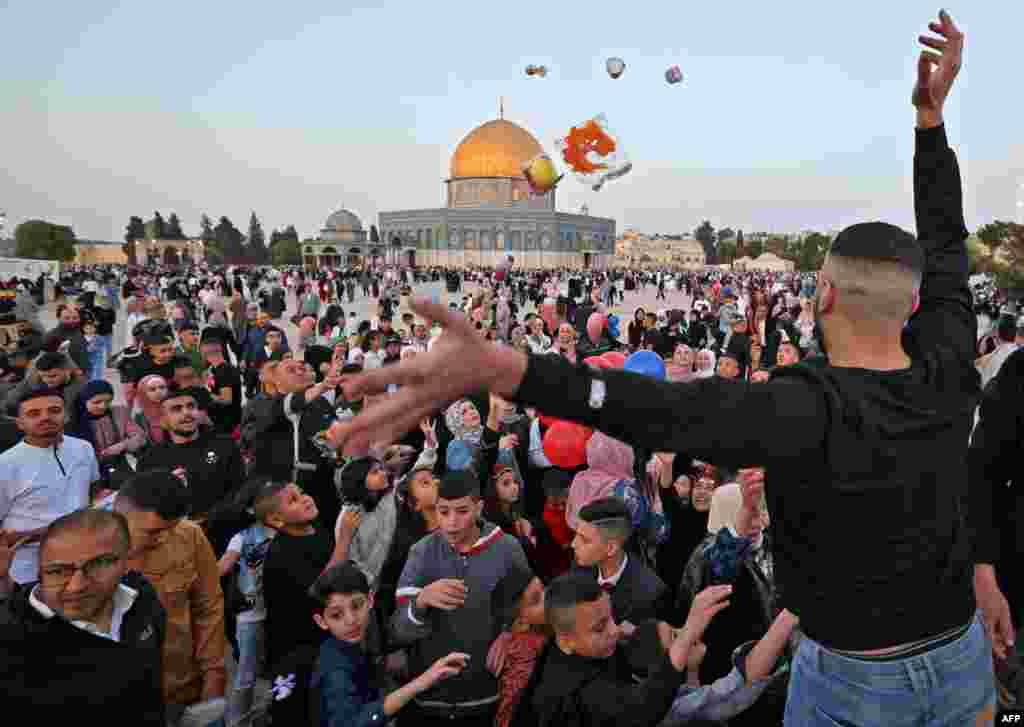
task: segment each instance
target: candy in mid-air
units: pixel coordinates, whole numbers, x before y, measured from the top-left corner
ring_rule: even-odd
[[[550,157],[546,154],[539,154],[522,165],[523,174],[527,181],[533,194],[538,195],[545,194],[556,186],[562,178]]]
[[[621,58],[615,57],[609,57],[606,62],[606,68],[608,73],[612,79],[617,79],[621,76],[625,69],[626,64]]]
[[[561,152],[563,160],[570,168],[580,182],[591,186],[594,191],[600,190],[604,183],[627,174],[633,168],[622,147],[621,140],[608,126],[606,118],[602,113],[578,126],[572,127],[566,136],[555,143]]]
[[[683,74],[678,66],[673,66],[665,71],[665,79],[670,84],[675,84],[680,83],[683,79]]]
[[[542,65],[531,65],[526,66],[526,74],[529,76],[534,76],[545,77],[547,73],[547,68]]]

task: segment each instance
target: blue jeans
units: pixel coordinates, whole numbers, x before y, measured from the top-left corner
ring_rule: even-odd
[[[977,615],[967,632],[957,640],[922,654],[886,662],[870,662],[838,655],[806,637],[802,640],[793,660],[785,716],[786,727],[960,727],[995,723],[975,722],[986,709],[994,716],[995,694],[991,644]]]
[[[238,663],[232,686],[232,692],[229,696],[225,719],[227,725],[234,725],[247,715],[252,709],[254,698],[253,690],[265,660],[265,625],[263,621],[247,623],[239,621],[236,626],[236,633],[239,651]]]

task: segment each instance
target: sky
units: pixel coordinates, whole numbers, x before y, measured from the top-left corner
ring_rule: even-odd
[[[572,125],[604,112],[634,165],[633,172],[595,192],[568,176],[557,190],[558,209],[615,218],[619,228],[660,234],[691,231],[702,221],[748,231],[836,230],[854,222],[878,218],[913,229],[911,183],[914,114],[909,102],[921,34],[940,8],[920,0],[862,0],[856,4],[779,0],[773,3],[721,2],[514,3],[377,1],[374,6],[306,0],[285,3],[85,0],[56,5],[32,0],[4,0],[0,9],[0,211],[8,212],[7,235],[22,220],[40,218],[72,226],[80,239],[121,240],[129,216],[177,212],[187,234],[197,234],[200,215],[229,216],[243,232],[254,209],[268,231],[293,223],[302,237],[315,235],[327,216],[340,205],[355,211],[368,227],[381,211],[441,207],[450,156],[463,135],[496,115],[503,96],[506,118],[528,128],[549,152]],[[1024,96],[1020,91],[1019,29],[1024,23],[1024,2],[977,0],[948,9],[967,35],[964,67],[946,111],[948,134],[961,160],[968,227],[1015,217],[1019,184],[1024,183]],[[626,73],[612,81],[603,68],[609,55],[625,59]],[[662,75],[670,65],[680,65],[685,81],[670,87]],[[549,67],[547,78],[527,78],[523,68],[530,63]]]

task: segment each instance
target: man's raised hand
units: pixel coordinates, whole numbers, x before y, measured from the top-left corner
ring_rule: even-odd
[[[964,36],[945,10],[940,10],[938,22],[931,22],[928,27],[934,33],[939,34],[940,38],[924,35],[919,36],[919,41],[932,50],[924,50],[919,57],[917,79],[911,101],[918,110],[919,126],[934,126],[942,123],[942,113],[945,101],[961,68]]]

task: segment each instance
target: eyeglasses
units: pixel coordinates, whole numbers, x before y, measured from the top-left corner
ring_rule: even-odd
[[[79,565],[71,563],[67,564],[54,564],[41,567],[41,581],[45,588],[65,587],[72,579],[75,573],[80,570],[88,580],[93,581],[103,577],[113,567],[122,560],[121,556],[114,554],[104,554]]]

